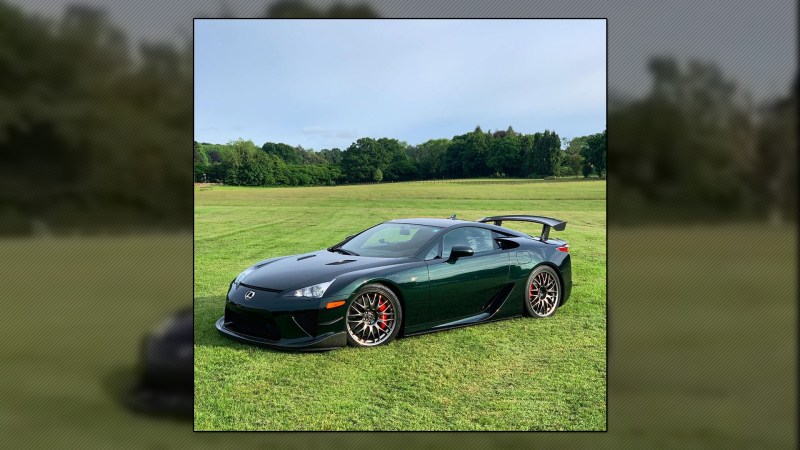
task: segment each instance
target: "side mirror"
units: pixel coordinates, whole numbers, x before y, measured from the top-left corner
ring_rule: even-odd
[[[451,250],[451,252],[448,261],[450,262],[454,262],[460,258],[465,257],[471,256],[474,254],[474,250],[470,247],[465,245],[454,245]]]

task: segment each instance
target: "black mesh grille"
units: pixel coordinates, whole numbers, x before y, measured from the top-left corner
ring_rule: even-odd
[[[271,340],[280,340],[281,336],[280,331],[275,322],[272,318],[266,318],[257,314],[249,313],[243,313],[233,310],[226,306],[225,313],[225,327],[242,334],[258,337]]]

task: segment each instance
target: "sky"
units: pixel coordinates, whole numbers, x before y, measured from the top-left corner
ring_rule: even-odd
[[[383,20],[361,21],[287,20],[195,20],[195,141],[221,143],[242,137],[260,146],[265,142],[280,142],[311,149],[346,148],[359,137],[395,138],[413,145],[437,138],[450,138],[481,126],[483,130],[514,129],[525,134],[554,129],[563,137],[576,137],[605,130],[606,108],[606,20]]]
[[[305,0],[309,5],[328,6],[343,1],[347,3],[367,2],[382,17],[482,17],[608,17],[608,83],[611,96],[631,99],[645,96],[652,85],[647,63],[653,56],[672,56],[683,62],[695,59],[716,64],[730,80],[759,103],[786,96],[797,79],[797,2],[793,0],[758,2],[747,0],[668,0],[657,2],[644,2],[640,0],[575,1],[551,0],[495,0],[491,2],[465,2],[442,0]],[[183,44],[192,37],[192,18],[214,16],[241,17],[262,17],[268,7],[279,0],[139,0],[132,2],[113,0],[4,0],[28,13],[56,20],[73,4],[88,5],[105,11],[111,21],[129,36],[133,46],[142,41],[165,41]]]

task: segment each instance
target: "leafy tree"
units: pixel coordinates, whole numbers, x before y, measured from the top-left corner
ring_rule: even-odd
[[[415,162],[411,159],[406,151],[408,145],[395,139],[381,138],[378,142],[386,156],[388,162],[385,168],[383,168],[383,178],[388,181],[406,181],[418,178],[417,174],[418,170]]]
[[[342,155],[342,151],[336,147],[332,149],[324,149],[320,150],[319,154],[327,163],[337,165],[341,164]]]
[[[200,150],[199,144],[195,141],[193,145],[193,157],[194,173],[195,181],[203,181],[203,175],[207,173],[208,167],[208,158],[206,154]]]
[[[447,148],[443,160],[443,171],[448,178],[459,178],[465,176],[463,161],[467,156],[466,134],[459,136],[454,136],[450,144]]]
[[[407,153],[417,166],[418,178],[423,179],[443,178],[444,174],[444,163],[445,155],[451,143],[450,139],[433,139],[416,146],[411,146],[406,149]]]
[[[361,138],[349,146],[342,156],[342,170],[347,180],[351,182],[364,182],[371,181],[376,168],[377,169],[385,168],[388,164],[388,156],[383,145],[376,140],[371,138]]]
[[[578,176],[582,173],[583,159],[580,153],[581,147],[585,141],[585,137],[579,137],[568,140],[566,148],[563,155],[562,162],[563,171],[561,175]]]
[[[377,182],[381,182],[383,179],[383,175],[382,171],[378,168],[377,167],[374,171],[373,176],[373,181]]]
[[[304,162],[301,147],[296,148],[286,144],[280,143],[274,143],[268,142],[262,145],[262,150],[267,153],[276,156],[287,164],[301,164]]]
[[[448,139],[434,139],[415,146],[390,138],[360,138],[344,151],[337,149],[324,149],[318,152],[298,146],[293,147],[282,143],[265,143],[260,151],[250,142],[241,139],[224,144],[195,143],[196,180],[206,173],[208,179],[236,185],[267,185],[312,186],[375,181],[376,170],[380,171],[381,181],[396,181],[465,176],[484,176],[492,172],[506,176],[546,176],[570,174],[579,175],[585,161],[578,148],[581,142],[584,153],[589,151],[588,143],[592,135],[564,141],[568,151],[560,151],[561,141],[556,133],[548,130],[532,135],[518,133],[510,127],[506,130],[484,132],[478,127],[471,132]],[[601,159],[595,162],[603,170],[603,142],[598,137],[592,149]],[[480,164],[464,161],[485,145],[484,160]],[[594,170],[595,164],[587,163],[589,172]]]
[[[587,178],[592,173],[593,169],[591,165],[587,163],[584,163],[581,170],[584,177]]]
[[[520,144],[519,140],[516,136],[503,132],[504,138],[496,138],[492,140],[488,151],[487,166],[495,172],[504,174],[510,176],[518,176],[521,159]]]
[[[599,133],[588,136],[586,140],[586,144],[581,148],[581,155],[589,166],[601,177],[605,177],[606,165],[606,130],[601,133]]]
[[[491,171],[487,165],[488,147],[488,135],[481,130],[479,125],[474,131],[465,135],[462,165],[463,167],[463,175],[469,177],[475,177],[488,176]]]
[[[551,176],[555,174],[555,166],[560,163],[560,139],[556,133],[546,129],[543,133],[536,133],[533,137],[533,144],[525,150],[524,171],[529,176]]]

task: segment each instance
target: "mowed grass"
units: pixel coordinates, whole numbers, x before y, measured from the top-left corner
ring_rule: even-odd
[[[796,448],[797,428],[796,330],[797,292],[796,228],[745,223],[720,226],[612,227],[609,231],[609,340],[608,433],[405,434],[402,441],[411,448],[446,448],[460,445],[485,448],[548,447],[719,447]],[[148,235],[136,236],[17,239],[0,238],[1,270],[7,280],[4,291],[9,319],[0,332],[3,339],[0,415],[0,427],[10,447],[118,447],[123,446],[216,448],[223,444],[252,448],[274,447],[296,449],[375,446],[356,434],[225,434],[191,433],[192,423],[134,414],[120,402],[119,388],[132,381],[141,337],[175,308],[191,305],[192,235]],[[756,302],[749,294],[753,280],[767,280]],[[448,332],[405,340],[442,336]],[[275,413],[265,408],[265,417]]]
[[[198,188],[195,192],[195,430],[605,430],[606,424],[606,278],[605,181],[586,181],[498,185],[409,183],[315,188],[251,188],[229,187]],[[455,213],[460,218],[472,220],[499,213],[540,214],[567,220],[567,230],[555,234],[571,243],[574,288],[571,299],[554,317],[544,320],[523,318],[396,340],[390,345],[372,349],[345,348],[325,353],[303,354],[277,352],[232,341],[218,334],[213,324],[223,313],[225,292],[231,279],[241,270],[261,259],[322,249],[353,233],[383,221],[403,217],[446,217]],[[524,231],[535,232],[537,227],[526,227]]]

